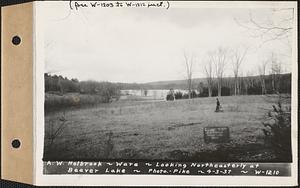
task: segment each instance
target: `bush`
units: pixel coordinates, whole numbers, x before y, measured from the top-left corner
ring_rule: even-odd
[[[121,94],[120,92],[120,88],[115,84],[108,82],[99,82],[96,89],[98,95],[102,96],[104,100],[105,103],[111,102],[112,98],[116,98],[117,100],[119,99]]]
[[[195,98],[198,97],[196,92],[197,91],[193,90],[191,92],[191,98]]]
[[[200,95],[197,96],[202,97],[208,97],[209,96],[208,89],[207,87],[204,87],[202,92],[198,94]]]
[[[184,93],[182,97],[182,99],[188,99],[189,97],[188,93]]]
[[[263,122],[264,127],[263,130],[265,137],[265,139],[266,143],[270,144],[271,147],[274,151],[278,160],[283,161],[291,161],[291,114],[290,109],[283,110],[282,106],[280,100],[279,100],[278,104],[274,105],[272,110],[268,112],[268,116],[266,121]]]
[[[97,92],[97,86],[98,82],[94,81],[81,81],[80,84],[80,93],[83,94],[96,94]]]
[[[183,93],[179,91],[175,92],[175,98],[176,100],[181,99],[182,99]]]
[[[173,101],[174,99],[174,95],[172,94],[167,94],[166,99],[168,101]]]

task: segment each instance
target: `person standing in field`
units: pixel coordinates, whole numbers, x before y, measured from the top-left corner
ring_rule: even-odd
[[[219,98],[216,99],[217,103],[216,101],[217,106],[216,104],[216,108],[215,112],[219,112],[220,110],[220,103],[218,99]]]

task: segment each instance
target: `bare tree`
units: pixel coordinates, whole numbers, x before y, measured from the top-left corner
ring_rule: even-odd
[[[243,72],[241,72],[237,78],[237,95],[241,95],[244,94],[243,86],[245,85],[245,81],[246,79],[243,74]]]
[[[200,96],[202,94],[204,90],[204,86],[203,82],[199,82],[197,88],[197,89],[199,93]]]
[[[264,95],[266,94],[266,90],[265,79],[266,71],[266,67],[268,63],[268,60],[264,60],[258,67],[258,71],[261,85],[261,90],[262,88],[261,94]]]
[[[212,95],[213,78],[214,77],[213,72],[213,62],[211,58],[210,57],[207,61],[205,66],[204,67],[205,72],[206,76],[207,83],[208,87],[208,94],[210,98]]]
[[[247,96],[248,92],[248,89],[253,86],[253,77],[252,79],[253,73],[251,71],[247,71],[246,73],[246,77],[243,77],[244,85],[245,93]]]
[[[194,57],[193,55],[189,55],[184,51],[183,55],[184,57],[184,62],[186,70],[187,82],[188,93],[189,99],[191,98],[192,86],[193,82],[192,84],[193,72]]]
[[[270,59],[271,65],[271,69],[272,83],[272,87],[273,93],[279,93],[280,89],[280,77],[281,77],[280,75],[282,70],[281,63],[277,58],[273,52],[272,51]]]
[[[272,41],[277,40],[282,40],[288,42],[288,46],[289,44],[292,33],[294,21],[294,16],[295,12],[294,8],[278,8],[276,9],[271,9],[270,11],[271,13],[269,17],[264,19],[259,19],[254,17],[256,16],[251,12],[249,12],[249,16],[248,16],[247,20],[242,21],[238,19],[235,19],[238,24],[243,27],[248,29],[251,33],[251,36],[256,38],[260,38],[264,39],[262,44]]]
[[[215,72],[217,80],[218,96],[221,96],[222,82],[224,71],[227,61],[227,52],[228,50],[224,48],[220,47],[217,50],[210,53],[209,57],[213,64],[215,69]]]
[[[248,49],[247,47],[245,50],[241,50],[241,49],[242,48],[233,50],[232,58],[231,59],[232,65],[234,76],[234,93],[235,95],[239,95],[240,94],[240,90],[239,75],[240,67],[244,59]]]

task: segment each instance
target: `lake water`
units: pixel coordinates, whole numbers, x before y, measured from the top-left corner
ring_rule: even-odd
[[[146,99],[161,100],[165,100],[167,95],[170,90],[121,90],[121,99],[124,98],[126,98],[126,96],[131,96],[142,97]],[[174,92],[175,92],[179,91],[183,93],[187,93],[187,90],[174,90]]]

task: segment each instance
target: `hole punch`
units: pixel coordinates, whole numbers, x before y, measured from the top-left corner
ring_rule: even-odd
[[[12,142],[12,147],[16,149],[20,147],[21,143],[19,139],[14,139]]]
[[[12,43],[15,45],[19,45],[21,42],[21,38],[18,36],[14,36],[12,39]]]

